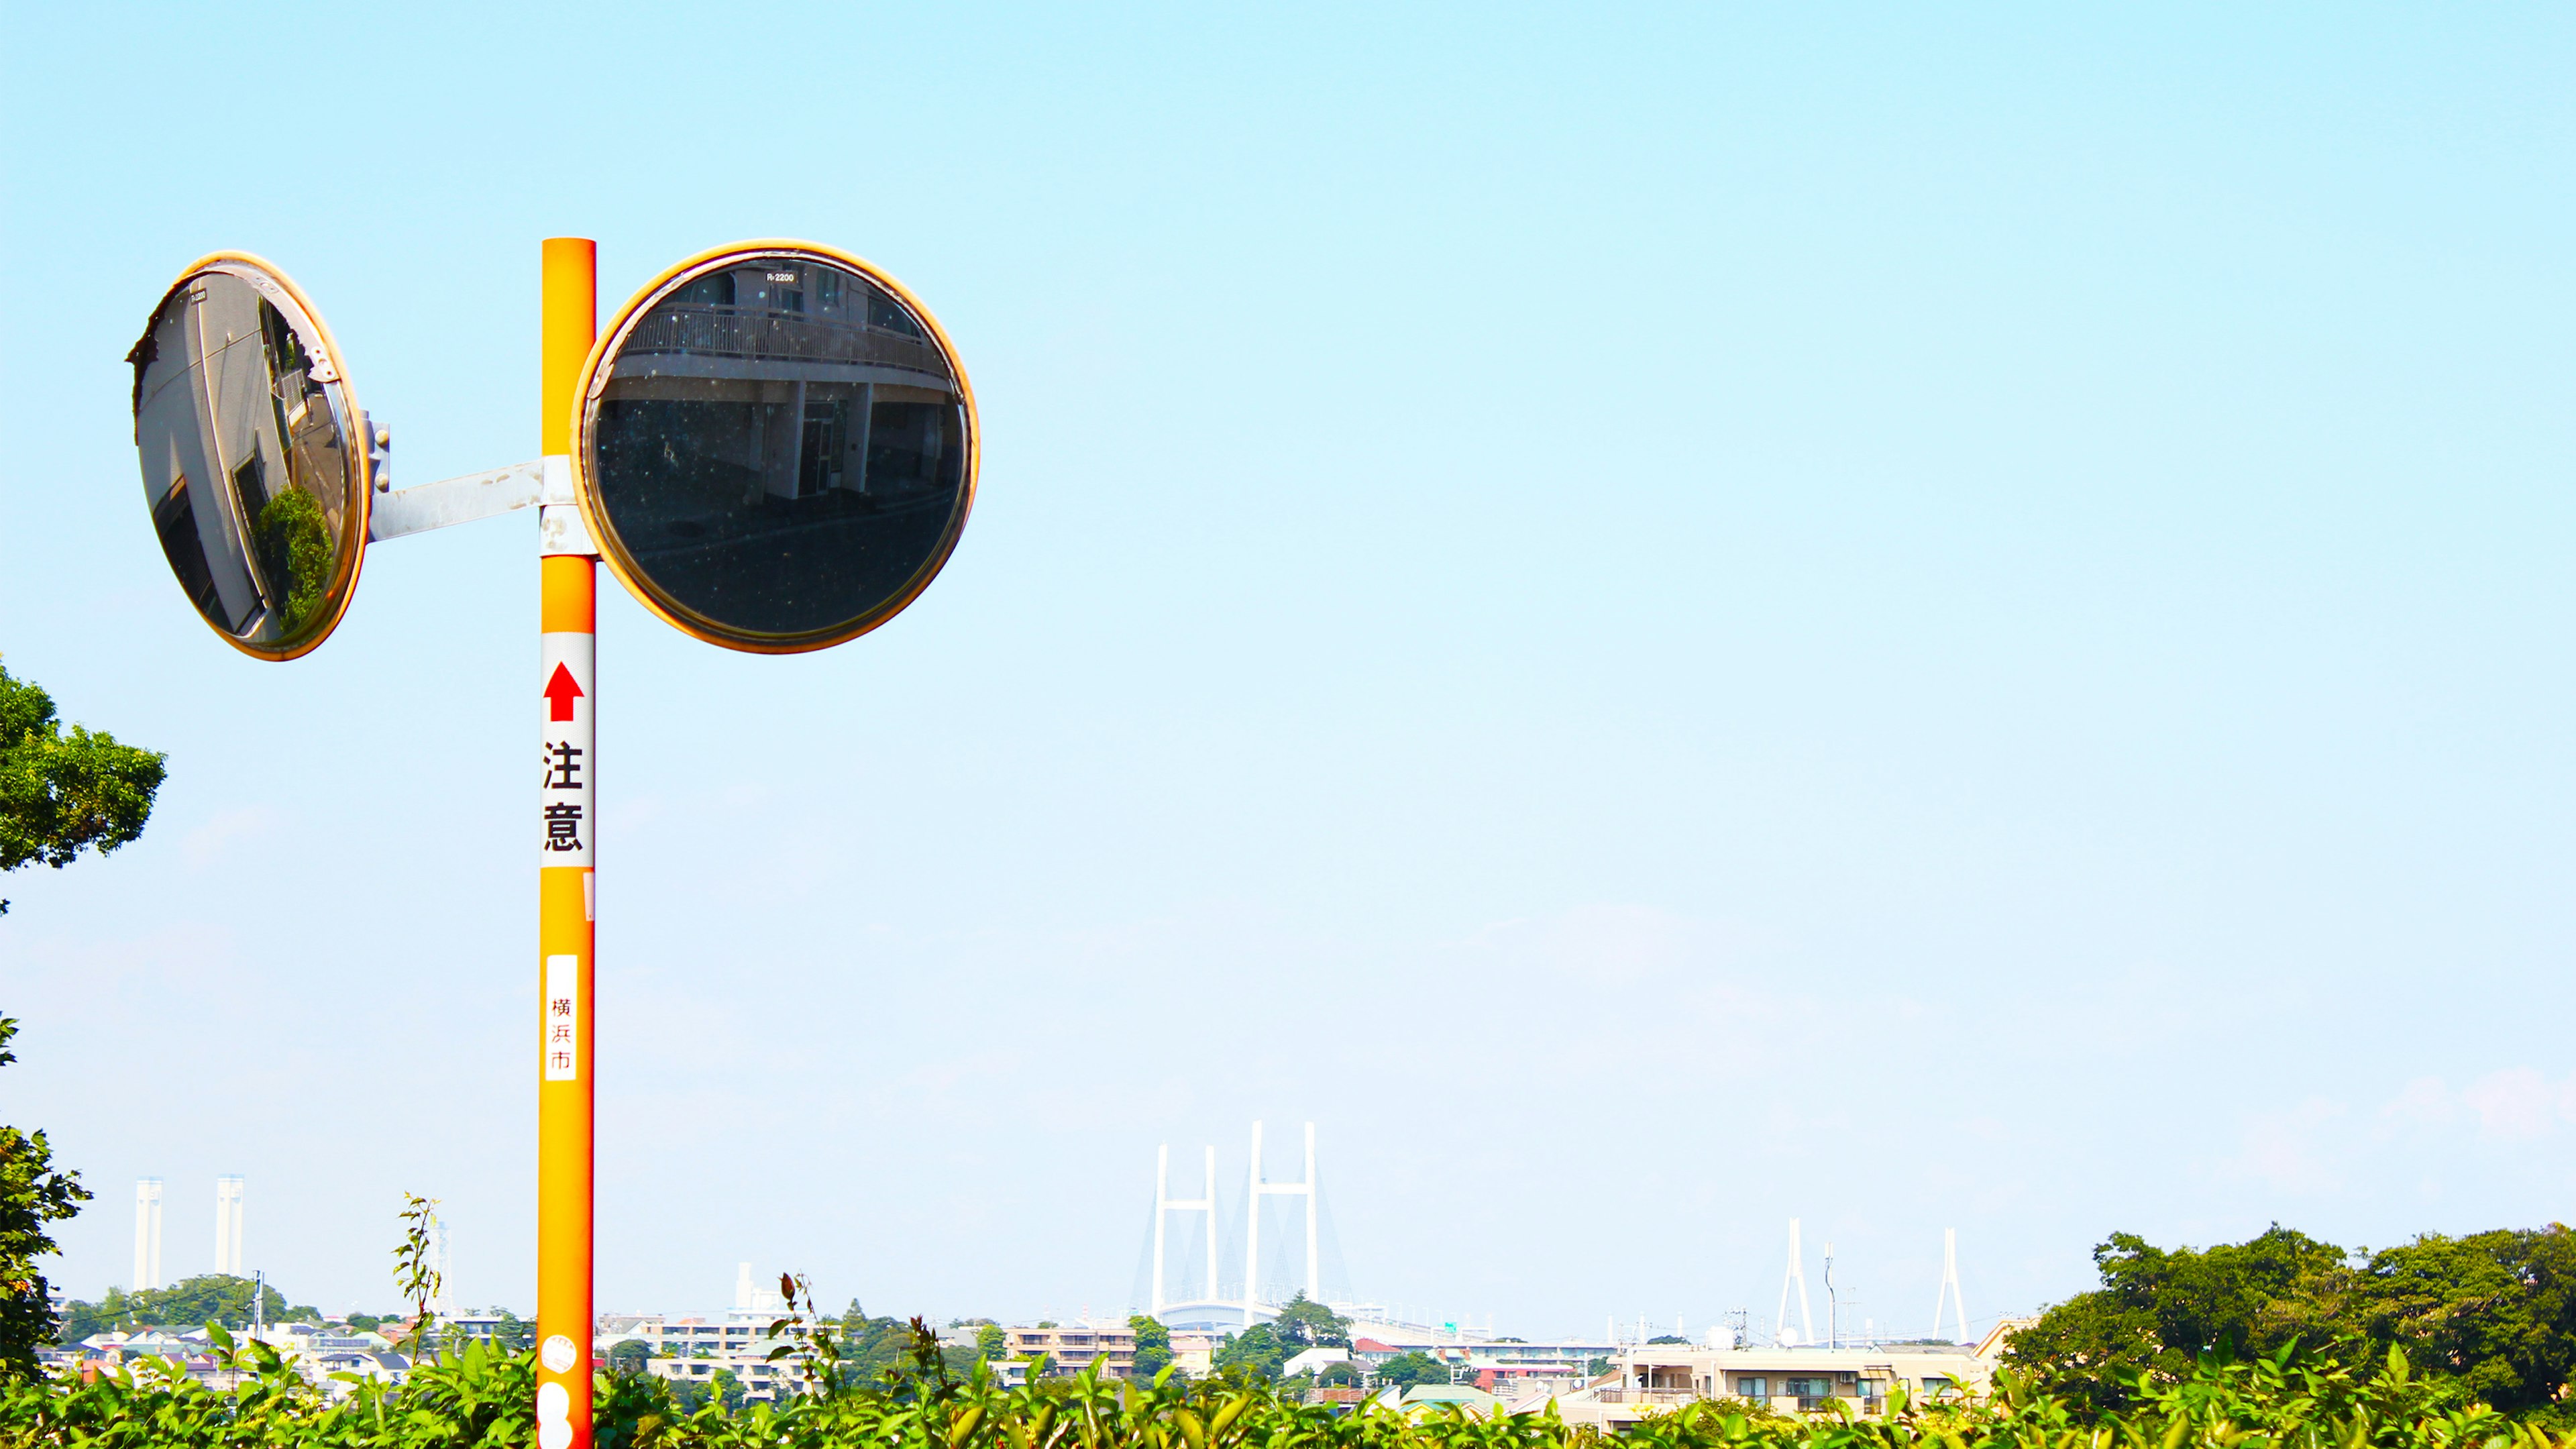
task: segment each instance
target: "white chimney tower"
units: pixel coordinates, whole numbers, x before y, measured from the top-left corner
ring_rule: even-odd
[[[221,1176],[216,1181],[215,1272],[240,1277],[243,1273],[242,1230],[243,1178],[237,1175]]]
[[[753,1307],[753,1288],[752,1263],[746,1261],[739,1263],[734,1308],[747,1310]]]
[[[162,1180],[156,1177],[138,1179],[136,1198],[137,1212],[133,1279],[137,1291],[162,1288]]]

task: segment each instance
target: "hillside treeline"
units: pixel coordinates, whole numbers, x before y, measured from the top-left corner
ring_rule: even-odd
[[[2116,1233],[2094,1250],[2102,1287],[2060,1303],[2010,1339],[2003,1361],[2042,1388],[2095,1415],[2129,1410],[2140,1402],[2139,1378],[2170,1384],[2189,1376],[2200,1359],[2269,1357],[2290,1349],[2302,1357],[2352,1364],[2376,1361],[2398,1348],[2417,1371],[2507,1414],[2548,1413],[2560,1406],[2576,1363],[2576,1234],[2554,1223],[2538,1230],[2499,1230],[2456,1237],[2429,1234],[2377,1252],[2351,1251],[2278,1225],[2249,1241],[2200,1249],[2154,1247],[2135,1234]]]

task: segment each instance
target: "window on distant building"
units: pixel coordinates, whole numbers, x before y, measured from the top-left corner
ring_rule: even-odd
[[[1767,1376],[1742,1375],[1737,1377],[1736,1388],[1737,1395],[1747,1397],[1765,1397],[1769,1393]]]
[[[734,276],[728,272],[720,272],[692,282],[680,290],[674,299],[685,304],[734,306],[736,296]]]

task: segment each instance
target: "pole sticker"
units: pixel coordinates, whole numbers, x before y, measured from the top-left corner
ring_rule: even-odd
[[[580,1056],[579,978],[581,961],[577,954],[548,955],[545,962],[542,1048],[544,1081],[577,1081]]]
[[[540,798],[537,835],[541,867],[589,868],[592,864],[591,840],[596,821],[593,806],[593,715],[590,691],[594,636],[586,633],[550,632],[541,635],[542,697],[545,709],[542,734]]]

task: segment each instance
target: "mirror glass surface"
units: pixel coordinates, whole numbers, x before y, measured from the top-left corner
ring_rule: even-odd
[[[274,281],[245,269],[201,271],[167,294],[133,352],[136,440],[152,523],[179,584],[210,624],[254,652],[283,656],[311,646],[336,623],[352,580],[363,512],[363,470],[350,455],[355,420],[317,329],[290,295]]]
[[[938,340],[903,301],[862,274],[802,253],[735,256],[673,282],[636,312],[591,391],[584,427],[595,517],[613,537],[598,540],[647,589],[725,642],[786,645],[836,642],[878,622],[910,599],[951,550],[970,498],[970,416],[961,382]]]

